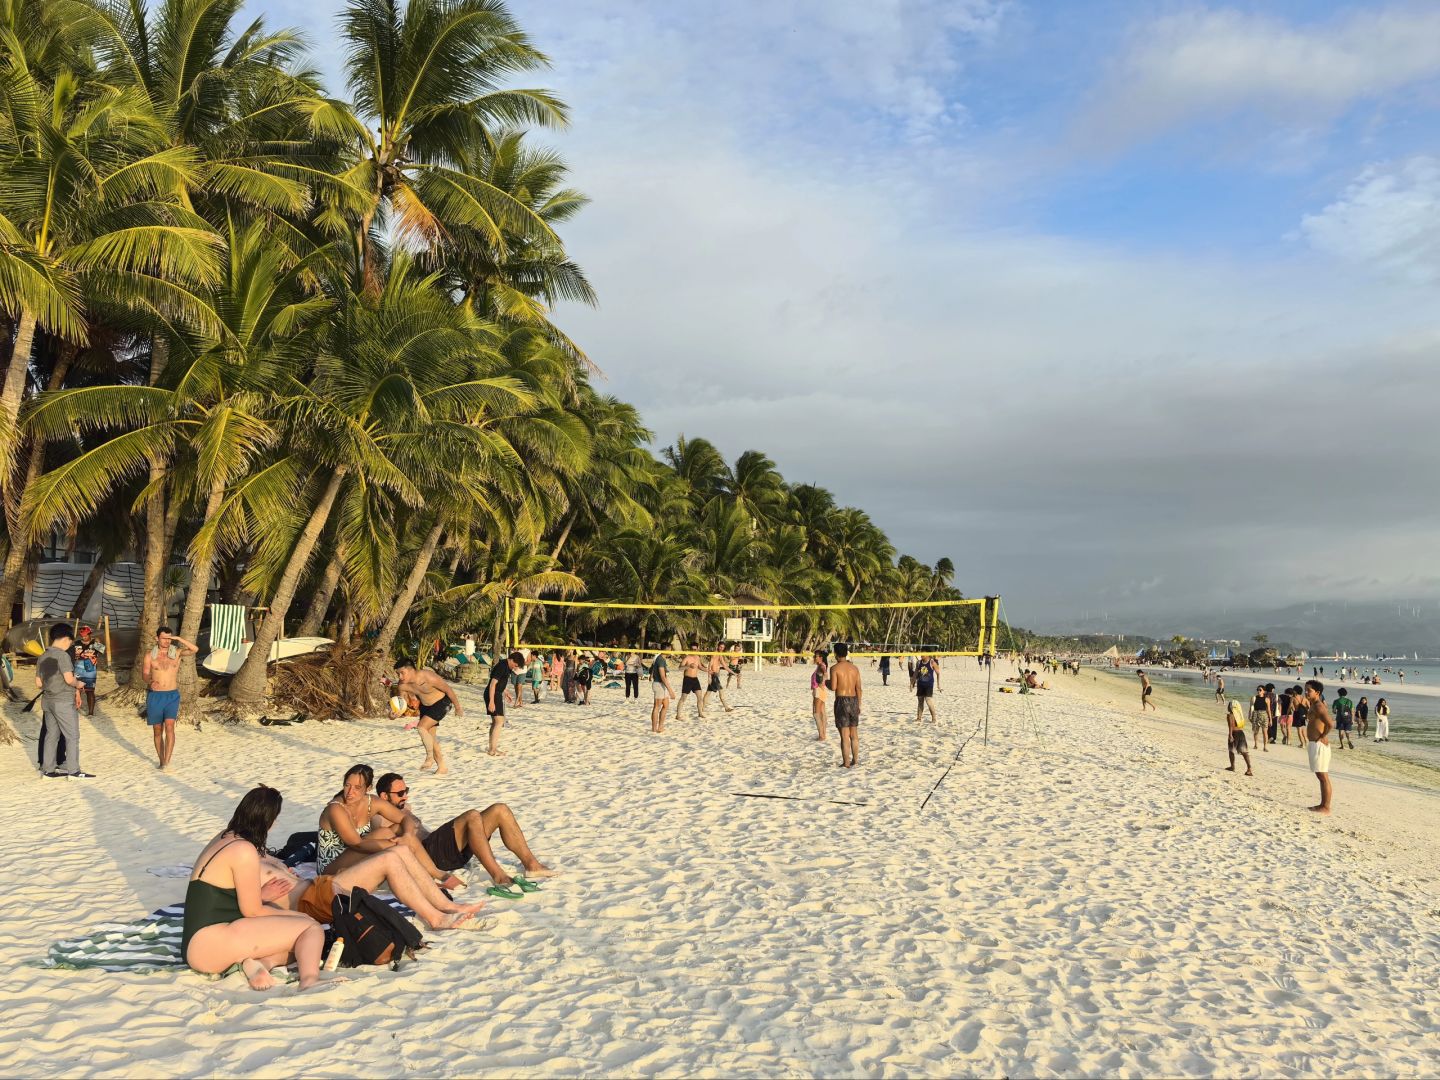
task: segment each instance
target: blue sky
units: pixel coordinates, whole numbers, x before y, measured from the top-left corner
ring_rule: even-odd
[[[1414,495],[1440,464],[1440,442],[1427,435],[1440,399],[1432,369],[1440,328],[1432,293],[1440,270],[1440,5],[1411,3],[1192,4],[1066,0],[734,0],[727,4],[554,0],[511,8],[555,66],[542,80],[573,105],[573,127],[553,137],[594,202],[565,234],[602,297],[599,309],[558,313],[609,376],[612,391],[639,404],[662,444],[681,432],[713,438],[728,454],[763,448],[790,479],[820,482],[871,513],[904,549],[925,560],[950,555],[967,592],[1004,592],[1012,617],[1031,625],[1083,611],[1164,612],[1346,595],[1440,595],[1433,559],[1440,509]],[[339,0],[259,0],[248,9],[309,32],[319,67],[338,76],[333,19]]]

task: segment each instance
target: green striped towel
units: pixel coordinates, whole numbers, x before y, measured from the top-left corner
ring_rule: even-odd
[[[86,936],[58,942],[51,946],[48,956],[40,966],[75,969],[96,969],[115,972],[136,971],[154,971],[184,967],[180,949],[185,907],[181,904],[159,909],[147,917],[136,922],[106,925]]]
[[[210,643],[211,650],[238,650],[244,641],[246,607],[242,605],[228,604],[210,604],[211,618]]]

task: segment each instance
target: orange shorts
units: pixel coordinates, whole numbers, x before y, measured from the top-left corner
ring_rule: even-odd
[[[322,875],[314,879],[301,896],[296,907],[300,913],[308,915],[323,924],[329,924],[333,918],[334,878],[330,875]]]

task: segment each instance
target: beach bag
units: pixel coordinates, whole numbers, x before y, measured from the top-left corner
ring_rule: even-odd
[[[413,959],[417,950],[426,947],[421,933],[389,905],[371,896],[365,889],[355,887],[348,898],[337,895],[332,904],[332,930],[336,941],[345,942],[340,966],[381,965],[395,966],[405,958]]]

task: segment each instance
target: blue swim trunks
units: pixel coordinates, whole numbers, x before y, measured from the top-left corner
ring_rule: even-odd
[[[180,704],[180,693],[177,689],[161,691],[148,690],[146,703],[147,713],[147,723],[152,726],[161,724],[168,719],[173,720],[178,718],[178,712]]]

